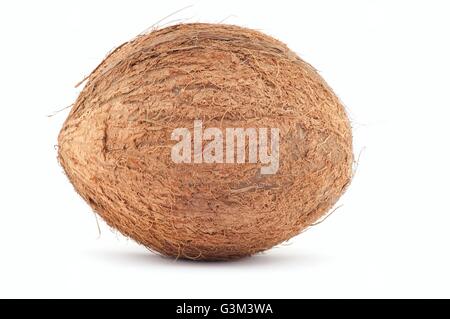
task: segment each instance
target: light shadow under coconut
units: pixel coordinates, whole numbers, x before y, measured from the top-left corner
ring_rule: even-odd
[[[321,263],[327,262],[330,257],[304,252],[299,252],[296,254],[263,253],[249,257],[234,260],[224,261],[196,261],[184,259],[175,259],[163,256],[150,252],[144,251],[98,250],[93,250],[85,252],[90,256],[97,259],[120,264],[131,264],[135,266],[139,266],[148,267],[153,265],[174,267],[205,268],[248,268],[261,267],[291,267],[295,265],[295,267],[309,267]]]

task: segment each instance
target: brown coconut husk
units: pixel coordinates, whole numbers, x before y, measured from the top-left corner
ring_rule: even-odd
[[[212,260],[237,258],[263,251],[296,235],[326,214],[339,198],[351,180],[353,155],[350,123],[341,102],[316,71],[282,43],[260,32],[236,26],[216,24],[181,24],[151,32],[124,44],[109,55],[89,77],[88,81],[73,107],[59,135],[59,161],[76,190],[109,225],[151,249],[165,255],[183,258]],[[260,164],[174,164],[171,158],[171,148],[176,142],[170,139],[172,130],[181,127],[192,128],[194,119],[202,119],[205,127],[274,127],[280,129],[280,168],[275,175],[261,175]]]

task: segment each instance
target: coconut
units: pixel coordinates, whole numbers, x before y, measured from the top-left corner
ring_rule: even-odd
[[[323,217],[337,201],[351,180],[353,159],[351,129],[344,107],[330,88],[312,66],[302,60],[283,43],[257,31],[232,25],[195,23],[171,26],[138,37],[118,47],[94,70],[70,112],[58,137],[58,159],[75,189],[93,209],[112,227],[153,251],[169,256],[199,260],[225,260],[251,255],[286,241]],[[262,153],[251,161],[251,134],[244,136],[246,143],[234,145],[236,152],[239,146],[247,155],[243,161],[225,154],[226,130],[231,128],[252,129],[258,134],[256,146],[262,148],[263,139],[261,133],[267,133],[268,155],[277,155],[277,167],[270,173],[265,172]],[[185,143],[186,148],[192,148],[181,161],[174,160],[174,146],[181,142],[179,136],[174,140],[174,132],[181,127],[193,143]],[[214,128],[216,143],[215,153],[223,148],[223,157],[217,156],[211,161],[205,160],[210,138],[204,134],[208,128]],[[199,124],[203,134],[195,135],[195,126]],[[278,132],[279,144],[272,143],[277,139],[271,132]]]

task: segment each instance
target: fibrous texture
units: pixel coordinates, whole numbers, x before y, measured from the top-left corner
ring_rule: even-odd
[[[184,24],[169,27],[140,36],[116,49],[94,70],[73,107],[59,135],[59,161],[76,190],[109,225],[149,248],[165,255],[193,259],[231,259],[250,255],[265,250],[294,236],[319,219],[333,206],[351,180],[353,155],[350,124],[342,104],[317,72],[282,43],[257,31],[235,26],[211,24]],[[175,163],[171,157],[171,148],[177,142],[170,138],[175,128],[193,128],[194,120],[202,120],[204,127],[227,128],[278,128],[280,136],[278,171],[274,174],[261,174],[261,163]]]

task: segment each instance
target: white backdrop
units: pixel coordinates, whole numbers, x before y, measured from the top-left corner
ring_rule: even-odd
[[[308,297],[450,297],[450,211],[448,203],[450,153],[449,146],[450,2],[446,1],[222,1],[77,1],[19,1],[0,1],[0,142],[0,297],[143,297],[147,298],[248,297]],[[100,236],[94,214],[75,192],[57,163],[55,145],[58,132],[68,112],[68,108],[49,118],[55,111],[73,103],[80,91],[73,86],[92,70],[111,49],[134,36],[169,14],[190,4],[194,5],[163,21],[158,25],[179,21],[224,22],[259,29],[285,42],[304,59],[316,67],[347,106],[354,128],[355,155],[360,157],[357,173],[350,188],[338,205],[343,205],[324,222],[280,247],[251,258],[229,263],[199,263],[173,260],[159,257],[109,229],[99,220]]]

